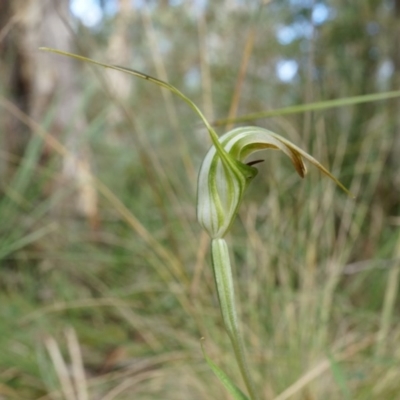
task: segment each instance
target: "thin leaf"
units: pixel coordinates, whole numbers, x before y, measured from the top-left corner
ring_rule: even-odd
[[[337,99],[311,103],[292,106],[272,110],[253,113],[234,118],[220,119],[211,124],[215,126],[219,126],[234,123],[239,123],[276,116],[286,115],[311,111],[321,110],[346,106],[389,99],[393,98],[400,97],[400,91],[388,91],[390,92],[377,93],[357,96]]]
[[[205,353],[204,349],[202,344],[202,349],[204,357],[207,363],[218,378],[235,400],[249,400],[249,399],[231,380]]]
[[[344,399],[348,400],[351,399],[351,394],[349,388],[347,384],[347,380],[344,372],[343,369],[338,362],[334,359],[333,355],[331,355],[327,358],[329,358],[331,370],[334,378],[340,388],[341,391]]]
[[[218,136],[208,121],[198,107],[186,96],[174,86],[164,81],[130,68],[99,62],[86,57],[52,48],[40,47],[39,50],[40,50],[57,54],[99,66],[129,74],[136,77],[146,80],[170,91],[179,97],[191,107],[201,119],[206,127],[210,135],[212,141],[223,161],[226,165],[230,166],[235,164],[235,160],[232,160],[220,144],[218,140]]]

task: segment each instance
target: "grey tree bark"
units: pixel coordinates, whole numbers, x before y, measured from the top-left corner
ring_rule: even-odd
[[[72,185],[76,188],[72,204],[75,211],[95,221],[97,213],[97,198],[91,177],[90,156],[89,148],[82,138],[86,125],[86,120],[80,109],[81,90],[78,83],[77,63],[70,59],[39,51],[40,46],[52,47],[73,52],[74,38],[69,11],[69,0],[2,0],[0,6],[0,31],[5,36],[3,48],[0,48],[3,58],[8,58],[8,93],[19,108],[40,124],[43,121],[51,105],[56,104],[56,110],[49,129],[50,133],[64,142],[69,154],[64,157],[61,177],[56,186]],[[21,157],[31,133],[13,118],[9,117],[6,132],[5,144],[8,154]]]

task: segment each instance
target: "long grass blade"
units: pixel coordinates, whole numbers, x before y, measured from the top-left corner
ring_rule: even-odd
[[[259,119],[305,112],[310,111],[314,111],[340,107],[384,100],[400,97],[400,90],[396,91],[393,91],[356,96],[324,101],[310,103],[286,107],[273,110],[257,112],[245,115],[235,118],[220,119],[213,122],[212,125],[219,126],[230,124],[246,122]]]
[[[205,353],[203,346],[202,347],[203,354],[207,363],[217,377],[224,386],[233,397],[236,400],[250,400],[231,380],[222,369],[219,368]]]

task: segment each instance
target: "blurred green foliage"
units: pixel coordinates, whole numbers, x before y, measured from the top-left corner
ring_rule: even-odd
[[[195,219],[196,172],[211,142],[191,110],[177,99],[164,97],[159,88],[134,79],[128,98],[111,97],[104,71],[81,65],[82,111],[90,123],[80,135],[93,152],[94,174],[118,200],[102,195],[98,208],[98,226],[92,227],[83,217],[57,211],[75,195],[76,188],[59,185],[61,156],[54,153],[43,161],[43,140],[34,132],[14,173],[2,181],[0,207],[0,397],[7,399],[68,399],[60,384],[60,371],[49,354],[49,337],[55,337],[70,371],[74,365],[64,330],[73,326],[81,349],[90,399],[196,399],[229,398],[208,368],[200,350],[200,337],[205,336],[207,353],[231,376],[235,374],[216,304],[207,241]],[[399,99],[390,100],[252,121],[292,140],[328,167],[358,198],[352,201],[312,169],[304,181],[300,181],[286,158],[267,151],[260,173],[248,191],[230,239],[244,326],[257,386],[264,399],[395,399],[399,392],[400,338],[399,302],[397,291],[400,252],[399,229]],[[162,65],[169,81],[195,101],[211,120],[228,117],[235,94],[240,96],[236,116],[294,105],[399,89],[400,59],[396,36],[400,20],[400,2],[367,0],[291,1],[265,3],[233,1],[205,2],[204,8],[195,2],[154,2],[132,9],[126,34],[129,40],[130,67],[157,77]],[[75,20],[72,26],[77,52],[107,63],[107,47],[118,23],[118,14],[105,16],[99,25],[90,29]],[[286,64],[289,71],[298,70],[287,82],[277,78]],[[46,130],[53,118],[51,110],[38,123]],[[246,56],[249,60],[241,79],[239,72]],[[2,136],[11,134],[0,121]],[[252,34],[255,42],[245,50]],[[12,155],[2,153],[3,159],[12,160]],[[10,95],[2,88],[1,97]]]

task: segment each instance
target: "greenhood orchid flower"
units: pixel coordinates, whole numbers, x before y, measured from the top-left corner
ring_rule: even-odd
[[[339,181],[314,158],[284,138],[266,129],[255,127],[242,127],[233,130],[218,138],[224,153],[222,153],[221,146],[210,148],[202,164],[199,175],[198,182],[197,217],[199,222],[212,238],[222,238],[228,231],[237,213],[245,191],[248,185],[257,174],[258,170],[249,164],[244,163],[247,157],[252,153],[266,149],[277,149],[283,151],[291,160],[298,174],[303,178],[307,171],[303,158],[308,160],[337,183],[343,189],[347,191]]]

